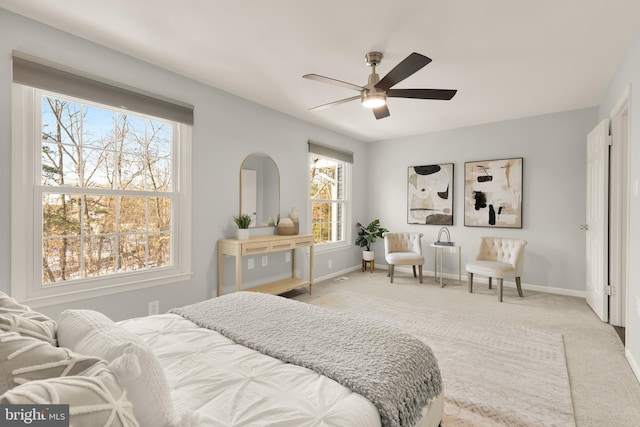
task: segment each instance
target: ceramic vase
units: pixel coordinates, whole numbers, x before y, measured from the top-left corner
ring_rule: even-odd
[[[237,239],[240,240],[248,240],[250,236],[250,230],[248,229],[238,229],[237,232]]]
[[[370,261],[374,259],[374,251],[371,251],[363,250],[363,260],[368,261]]]

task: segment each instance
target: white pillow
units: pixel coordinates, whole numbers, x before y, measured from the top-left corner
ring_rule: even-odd
[[[111,362],[124,356],[129,358],[133,355],[138,358],[136,362],[114,363],[110,366],[127,392],[127,396],[132,403],[135,416],[142,427],[161,427],[173,424],[174,415],[169,386],[159,361],[153,353],[150,347],[137,336],[118,325],[102,313],[90,310],[66,310],[59,315],[57,332],[58,344],[79,353],[99,357]]]
[[[127,398],[126,394],[114,373],[109,370],[104,361],[99,361],[81,376],[70,376],[31,381],[13,388],[0,396],[0,404],[19,404],[24,405],[69,404],[69,425],[76,427],[92,427],[109,425],[111,427],[139,427],[132,410],[132,404]]]

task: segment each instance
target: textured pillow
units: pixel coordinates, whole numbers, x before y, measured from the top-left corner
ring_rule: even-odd
[[[5,293],[0,292],[0,330],[11,332],[16,332],[22,335],[29,336],[45,341],[49,342],[53,345],[56,345],[56,325],[55,321],[42,314],[32,310],[28,307],[19,303]]]
[[[13,332],[0,332],[0,395],[16,386],[30,381],[62,376],[79,375],[100,361],[99,358],[75,354],[70,350],[53,346],[45,341],[20,335]]]
[[[0,396],[0,404],[69,404],[69,425],[76,427],[95,427],[100,426],[123,427],[139,427],[132,410],[132,404],[127,398],[126,393],[113,372],[108,369],[104,361],[100,361],[81,376],[70,376],[29,382],[14,388]]]
[[[102,313],[90,310],[66,310],[59,316],[57,333],[59,344],[79,353],[100,357],[111,363],[124,355],[136,355],[138,363],[124,363],[120,365],[139,367],[139,376],[128,373],[126,367],[121,371],[115,370],[120,382],[127,392],[128,397],[133,404],[134,414],[142,427],[160,427],[170,425],[175,421],[169,386],[159,361],[153,353],[150,347],[137,336],[116,324]]]

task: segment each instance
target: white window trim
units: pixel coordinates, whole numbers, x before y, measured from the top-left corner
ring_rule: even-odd
[[[352,170],[352,164],[341,160],[332,159],[324,156],[309,152],[307,162],[307,169],[309,169],[309,159],[313,156],[326,158],[342,162],[345,166],[344,182],[344,188],[345,200],[342,202],[345,208],[345,235],[344,240],[336,242],[332,242],[314,243],[314,253],[317,254],[342,250],[352,247],[352,230],[353,228],[351,218],[351,205],[352,203],[351,198],[352,186],[351,182]],[[309,197],[308,218],[309,229],[313,231],[312,205],[314,200]],[[310,175],[307,181],[310,182]]]
[[[192,127],[188,125],[178,124],[178,145],[180,165],[172,165],[178,170],[177,185],[180,202],[173,219],[175,226],[173,237],[176,241],[173,267],[148,271],[125,273],[114,276],[89,279],[44,289],[40,286],[41,278],[41,262],[36,259],[40,254],[40,250],[35,246],[42,237],[34,235],[41,226],[41,221],[35,219],[35,186],[39,181],[39,173],[36,169],[35,158],[36,141],[40,142],[40,117],[34,115],[41,91],[18,84],[12,84],[12,194],[11,198],[12,228],[12,254],[11,291],[14,298],[33,307],[40,307],[60,304],[188,280],[191,276],[191,206],[192,200],[191,187],[191,151]]]

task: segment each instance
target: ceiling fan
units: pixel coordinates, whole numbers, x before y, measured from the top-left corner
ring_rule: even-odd
[[[413,74],[431,62],[429,57],[413,52],[386,75],[381,80],[376,72],[376,66],[380,64],[383,54],[375,51],[366,53],[365,58],[367,64],[373,69],[365,86],[360,86],[335,79],[315,74],[305,74],[304,78],[348,88],[360,92],[360,95],[351,97],[310,108],[309,110],[318,110],[348,102],[353,100],[360,99],[363,106],[372,109],[377,120],[390,116],[387,104],[387,97],[444,100],[451,100],[458,90],[442,89],[392,89],[392,87]]]

